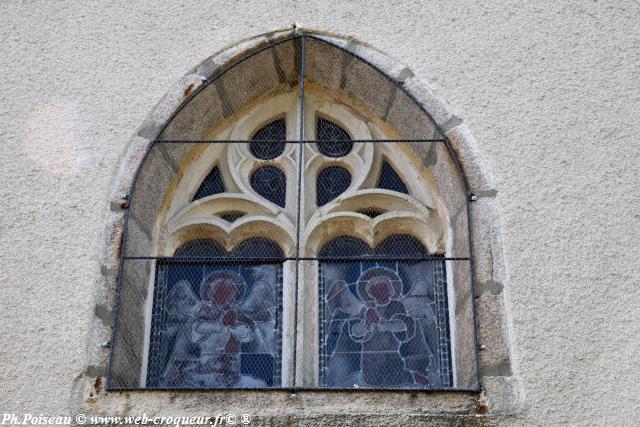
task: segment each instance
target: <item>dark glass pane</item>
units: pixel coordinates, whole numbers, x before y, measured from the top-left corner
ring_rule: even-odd
[[[341,236],[328,242],[321,248],[320,257],[347,257],[345,256],[353,257],[357,257],[369,255],[372,252],[367,243],[364,241],[355,237],[349,236]]]
[[[424,257],[429,255],[429,253],[421,242],[416,238],[410,235],[400,234],[395,234],[388,237],[377,246],[374,253],[379,256],[396,257],[410,258],[411,257]]]
[[[266,238],[254,238],[243,241],[238,246],[234,253],[237,257],[256,258],[283,258],[284,254],[281,248],[273,241]]]
[[[317,180],[317,205],[322,206],[335,198],[348,189],[351,183],[351,175],[347,169],[339,166],[331,166],[322,170],[319,174]]]
[[[219,257],[224,255],[225,251],[223,247],[213,240],[207,239],[196,239],[186,243],[176,250],[174,254],[175,257],[186,257],[193,258],[191,257],[204,258]]]
[[[281,264],[260,264],[224,262],[181,262],[169,260],[158,263],[154,291],[151,340],[147,385],[151,387],[190,388],[245,388],[280,386],[280,323],[282,271]],[[242,243],[244,248],[224,255],[228,257],[245,256],[254,251],[245,248],[268,248],[274,253],[280,250],[276,243],[264,239],[251,239]]]
[[[252,188],[260,195],[266,199],[282,207],[285,207],[286,193],[286,179],[284,173],[274,166],[264,166],[253,172],[250,179]]]
[[[363,214],[370,217],[370,218],[374,218],[381,215],[385,213],[385,211],[379,209],[372,208],[368,208],[364,209],[361,209],[355,212]]]
[[[402,193],[408,194],[408,190],[406,186],[402,180],[393,168],[388,162],[384,161],[382,167],[381,174],[378,182],[377,187],[382,189],[386,189]]]
[[[317,130],[316,128],[318,150],[325,156],[337,158],[347,155],[351,150],[353,146],[351,139],[347,132],[339,126],[323,118],[318,118],[317,121]]]
[[[230,211],[228,212],[220,213],[219,216],[228,222],[233,222],[242,217],[245,216],[245,213],[237,211]]]
[[[214,167],[208,175],[203,181],[200,186],[193,198],[192,201],[208,196],[225,192],[225,188],[223,180],[220,172],[218,167]]]
[[[374,250],[367,247],[365,251],[370,254],[401,256],[406,255],[409,259],[405,261],[379,262],[365,259],[343,262],[322,261],[320,265],[320,295],[323,320],[321,327],[321,386],[340,388],[366,387],[375,388],[439,388],[452,386],[446,280],[443,260],[410,261],[411,257],[418,251],[425,255],[424,247],[412,236],[396,235],[387,239]],[[351,237],[341,237],[328,242],[321,251],[321,256],[345,256],[345,251],[354,250],[353,257],[362,256],[364,241]]]
[[[280,119],[270,123],[263,127],[255,133],[250,144],[250,151],[257,159],[268,160],[273,159],[279,156],[284,152],[286,136],[286,126],[285,119]]]

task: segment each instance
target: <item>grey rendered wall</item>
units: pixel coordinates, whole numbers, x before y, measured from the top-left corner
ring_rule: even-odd
[[[87,342],[95,317],[109,323],[109,301],[98,307],[101,258],[111,185],[129,140],[150,110],[180,77],[215,51],[249,36],[302,22],[305,27],[354,37],[398,58],[457,112],[476,139],[481,156],[494,179],[495,198],[500,210],[505,277],[484,279],[479,289],[485,302],[503,288],[510,319],[511,368],[519,385],[521,406],[515,415],[498,419],[498,423],[597,424],[638,419],[640,387],[636,376],[640,306],[637,235],[640,225],[638,201],[640,110],[640,6],[633,2],[484,2],[475,6],[460,2],[405,2],[390,8],[386,2],[228,2],[154,3],[134,1],[106,5],[101,2],[4,2],[0,4],[0,157],[2,176],[0,230],[5,243],[0,255],[0,299],[5,309],[0,321],[0,411],[60,415],[76,411],[82,380],[97,373],[88,368]],[[304,414],[306,396],[294,411]],[[360,420],[376,421],[376,414],[365,414]],[[371,398],[361,397],[363,407],[369,407]],[[189,407],[188,397],[177,402]],[[282,398],[283,409],[293,407]],[[260,405],[260,395],[251,402]]]

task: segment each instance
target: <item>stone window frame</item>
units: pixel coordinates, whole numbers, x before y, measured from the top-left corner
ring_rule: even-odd
[[[509,414],[517,412],[521,406],[522,394],[510,363],[511,349],[508,340],[509,330],[505,292],[506,274],[502,256],[499,209],[493,184],[482,161],[475,141],[469,130],[458,117],[404,66],[366,45],[332,35],[297,29],[276,32],[250,39],[217,53],[188,73],[163,99],[150,114],[132,140],[119,169],[110,199],[110,209],[105,228],[105,242],[101,257],[102,278],[97,288],[94,320],[89,345],[89,364],[85,372],[77,379],[72,400],[75,412],[96,404],[104,410],[141,405],[145,402],[153,408],[160,402],[174,401],[177,395],[168,393],[155,401],[138,394],[108,393],[101,386],[108,360],[115,291],[115,280],[121,255],[120,245],[122,240],[124,213],[128,203],[126,195],[148,148],[160,132],[164,123],[180,105],[202,82],[239,56],[279,39],[301,34],[311,34],[366,60],[398,84],[433,121],[453,149],[464,176],[468,190],[475,196],[471,208],[473,247],[473,272],[476,284],[474,298],[477,315],[481,390],[461,393],[441,391],[412,397],[412,402],[419,402],[421,411],[472,414],[476,413]],[[376,405],[371,403],[355,406],[347,404],[329,392],[322,392],[323,398],[312,405],[320,410],[328,405],[344,405],[351,414],[376,411]],[[388,404],[394,404],[398,412],[415,413],[415,406],[403,403],[402,394],[384,394]],[[231,408],[238,407],[231,397],[219,399]],[[253,396],[252,392],[234,391],[231,395],[236,397],[242,395]]]

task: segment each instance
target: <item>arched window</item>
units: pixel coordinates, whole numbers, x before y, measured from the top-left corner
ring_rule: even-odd
[[[240,58],[189,95],[148,150],[130,191],[109,380],[110,389],[347,388],[474,390],[478,387],[472,293],[467,192],[450,144],[419,105],[395,82],[362,59],[321,38],[305,35],[272,42]]]

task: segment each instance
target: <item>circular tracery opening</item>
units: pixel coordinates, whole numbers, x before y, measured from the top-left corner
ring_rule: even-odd
[[[317,180],[316,188],[317,194],[317,205],[322,206],[334,199],[348,189],[351,184],[351,175],[347,169],[339,166],[330,166],[320,171]]]
[[[285,149],[286,131],[286,127],[285,118],[280,118],[260,128],[254,135],[250,144],[250,152],[257,158],[263,160],[271,160],[281,156]]]
[[[353,144],[349,135],[346,131],[336,124],[330,121],[320,117],[317,117],[317,127],[316,131],[317,135],[317,146],[319,151],[325,156],[335,158],[346,156],[352,150]]]
[[[274,166],[264,166],[255,170],[252,174],[250,180],[251,186],[259,195],[281,207],[285,207],[286,193],[286,178],[283,172]]]

